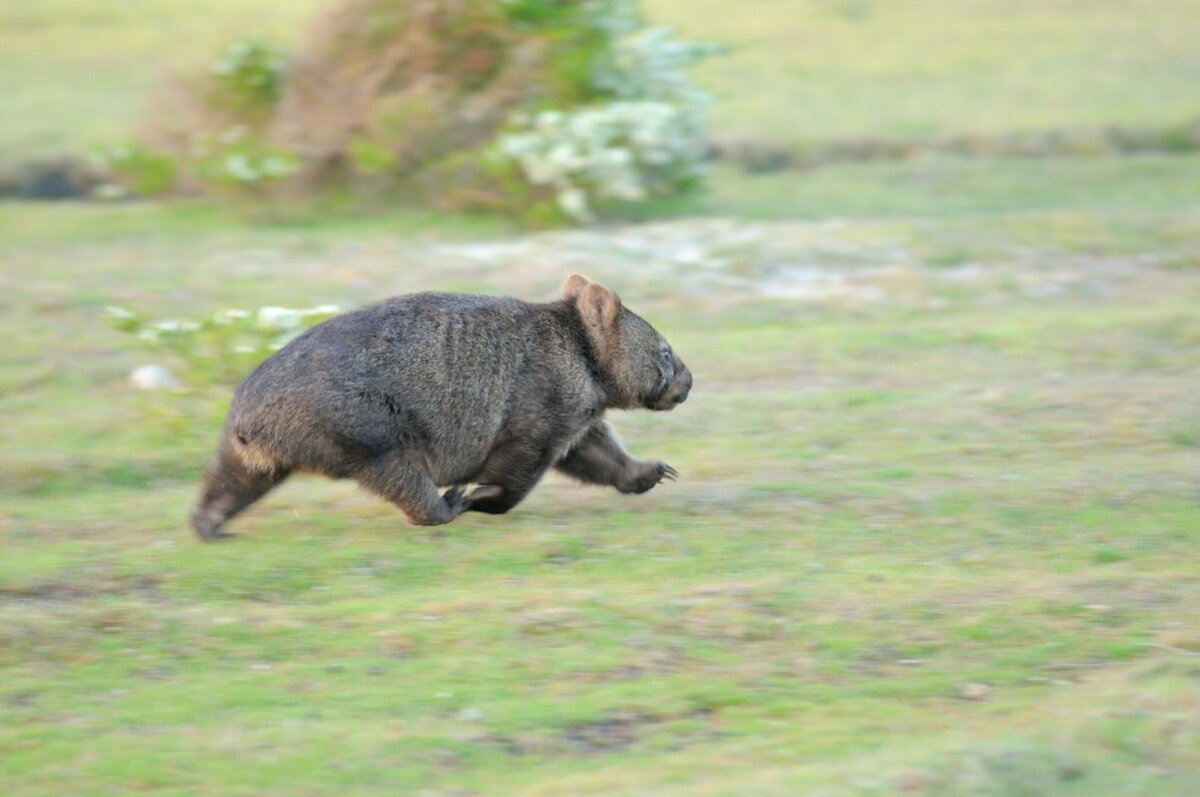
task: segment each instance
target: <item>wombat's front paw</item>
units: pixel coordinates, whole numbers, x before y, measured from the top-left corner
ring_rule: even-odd
[[[675,480],[679,473],[673,467],[663,461],[639,462],[637,468],[630,478],[617,486],[620,492],[640,494],[646,492],[665,479]]]

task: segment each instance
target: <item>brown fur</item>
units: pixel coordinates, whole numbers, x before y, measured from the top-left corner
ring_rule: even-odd
[[[563,284],[561,300],[540,304],[505,298],[433,293],[396,297],[348,313],[308,330],[258,367],[236,390],[215,461],[208,468],[191,524],[204,540],[225,536],[221,526],[297,470],[354,480],[397,505],[414,524],[443,524],[467,510],[499,514],[517,506],[551,466],[583,482],[610,486],[624,493],[641,493],[678,474],[667,463],[632,459],[603,415],[610,408],[668,410],[687,399],[693,375],[652,326],[623,306],[617,294],[575,273]],[[467,494],[466,483],[480,485]]]

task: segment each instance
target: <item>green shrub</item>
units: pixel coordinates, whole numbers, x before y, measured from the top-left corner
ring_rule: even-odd
[[[368,186],[376,194],[419,199],[434,207],[452,209],[484,208],[539,222],[587,221],[611,206],[694,189],[702,182],[708,96],[686,76],[689,65],[715,51],[711,46],[675,41],[667,29],[646,27],[628,0],[594,0],[582,3],[533,0],[345,0],[322,17],[309,39],[289,56],[256,39],[235,42],[203,73],[178,78],[159,97],[153,124],[144,133],[141,151],[171,165],[172,180],[136,180],[136,170],[113,169],[114,178],[137,192],[235,190],[258,197],[267,191],[286,197]]]
[[[171,318],[154,321],[134,311],[119,307],[107,307],[108,318],[114,329],[134,336],[156,359],[165,360],[186,389],[195,390],[217,385],[234,385],[253,369],[256,365],[305,329],[329,318],[340,311],[332,304],[306,309],[265,306],[253,311],[227,308],[199,318]]]
[[[175,188],[177,177],[177,160],[169,156],[135,143],[125,145],[108,148],[97,152],[93,159],[96,166],[118,184],[137,194],[156,194]]]
[[[282,55],[268,43],[255,39],[243,39],[234,42],[221,54],[211,67],[213,77],[211,102],[237,109],[253,110],[271,108],[281,97],[284,61]]]

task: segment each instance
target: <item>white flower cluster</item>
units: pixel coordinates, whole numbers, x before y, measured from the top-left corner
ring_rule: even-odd
[[[226,155],[221,164],[221,169],[224,174],[239,183],[247,184],[262,181],[277,180],[296,172],[297,164],[292,159],[276,155],[257,157],[251,154],[234,152]]]
[[[165,319],[144,328],[138,333],[141,339],[151,342],[167,339],[183,337],[199,331],[202,327],[198,322],[185,319]]]
[[[201,334],[224,328],[232,334],[252,333],[276,349],[299,332],[340,312],[338,305],[327,304],[309,308],[291,308],[265,305],[254,312],[233,308],[219,310],[210,317],[199,320],[183,319],[166,319],[151,323],[145,322],[140,315],[125,308],[113,306],[105,308],[111,324],[119,330],[136,333],[142,340],[153,343],[178,341]],[[239,350],[248,351],[253,348],[239,342]]]
[[[639,201],[655,194],[666,194],[701,177],[706,150],[708,94],[698,87],[685,72],[694,62],[720,50],[716,45],[675,41],[669,28],[655,27],[637,29],[616,39],[611,56],[593,77],[593,84],[615,98],[612,102],[563,111],[550,110],[512,118],[512,130],[498,137],[495,150],[500,157],[515,161],[530,184],[554,188],[557,205],[565,214],[581,222],[591,219],[593,205],[602,200]]]
[[[638,30],[622,37],[615,42],[610,60],[599,68],[593,78],[595,84],[617,97],[628,100],[651,100],[676,104],[702,112],[711,104],[711,96],[696,84],[686,70],[698,61],[723,51],[723,46],[714,43],[681,41],[673,39],[674,32],[670,27],[656,26]]]
[[[299,330],[338,313],[340,308],[335,305],[321,305],[313,308],[301,309],[272,306],[260,307],[255,317],[257,327],[264,330],[281,331],[290,331]],[[246,317],[245,311],[227,310],[223,312],[227,318],[236,313],[244,314],[236,317]]]
[[[639,201],[678,181],[698,176],[705,147],[704,136],[687,112],[665,102],[617,102],[568,112],[544,111],[525,121],[526,129],[502,135],[496,143],[500,156],[516,160],[527,180],[536,185],[553,187],[560,210],[580,221],[591,219],[591,205],[598,200]]]
[[[596,26],[613,36],[620,36],[638,28],[643,22],[637,7],[637,0],[585,0],[583,6],[586,12],[590,15]]]
[[[170,358],[172,371],[160,364],[139,368],[131,377],[136,387],[150,389],[187,385],[191,388],[233,383],[243,378],[249,367],[282,347],[306,329],[338,313],[338,305],[326,304],[310,308],[262,307],[252,311],[233,308],[223,309],[196,319],[167,319],[154,322],[148,321],[134,311],[114,306],[105,309],[113,328],[133,335],[156,355]]]

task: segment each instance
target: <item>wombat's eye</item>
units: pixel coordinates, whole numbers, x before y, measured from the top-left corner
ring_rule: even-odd
[[[660,353],[663,359],[669,362],[671,361],[671,351],[669,347],[664,345],[661,349]]]

